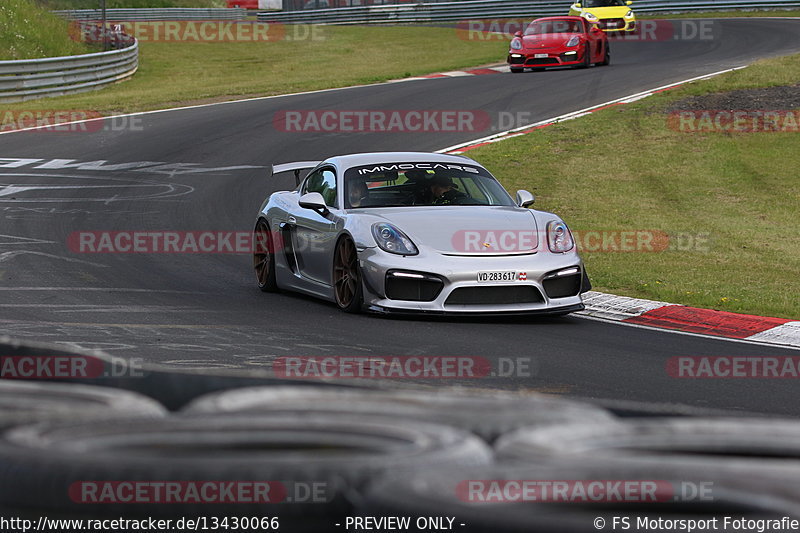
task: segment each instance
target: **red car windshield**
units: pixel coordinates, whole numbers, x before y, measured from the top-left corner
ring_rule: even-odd
[[[549,21],[536,21],[529,24],[524,33],[524,35],[537,35],[548,34],[571,33],[582,33],[583,31],[582,23],[580,21],[572,20],[551,20]]]

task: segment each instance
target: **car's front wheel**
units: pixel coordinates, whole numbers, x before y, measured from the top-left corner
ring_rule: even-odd
[[[514,67],[510,67],[510,71],[513,73],[522,73],[524,70],[524,68]]]
[[[609,65],[611,61],[610,48],[607,42],[604,46],[605,47],[604,58],[603,60],[600,64],[600,66],[605,66]]]
[[[357,251],[353,240],[346,236],[341,238],[337,244],[334,256],[333,277],[335,300],[340,310],[349,313],[357,313],[362,309],[363,293]]]
[[[275,266],[274,247],[269,226],[265,220],[261,219],[258,222],[254,231],[253,248],[253,261],[258,285],[261,290],[265,292],[276,292],[278,288],[275,271]]]
[[[591,63],[591,49],[589,44],[586,44],[584,48],[583,60],[584,61],[580,64],[576,67],[582,69],[590,67]]]

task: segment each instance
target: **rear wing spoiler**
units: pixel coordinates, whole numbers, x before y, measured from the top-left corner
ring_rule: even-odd
[[[296,184],[300,185],[300,171],[312,169],[320,163],[319,161],[305,161],[301,162],[295,162],[276,165],[272,165],[271,176],[279,173],[293,171],[295,176]]]

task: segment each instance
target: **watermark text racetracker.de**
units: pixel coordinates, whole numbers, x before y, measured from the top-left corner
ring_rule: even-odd
[[[162,504],[173,505],[196,504],[208,505],[219,504],[273,504],[326,503],[332,500],[333,488],[323,481],[290,481],[268,480],[237,481],[215,480],[180,481],[148,480],[116,480],[114,481],[77,481],[68,486],[68,495],[72,502],[82,504]]]
[[[665,19],[637,20],[635,31],[619,31],[605,32],[610,42],[647,42],[686,41],[693,42],[718,40],[721,35],[722,27],[719,21],[707,19],[680,19],[676,20]],[[472,41],[509,41],[516,32],[524,32],[530,23],[531,19],[478,19],[458,22],[455,29],[457,35],[460,39]]]
[[[514,356],[491,358],[472,356],[359,356],[280,356],[272,362],[272,370],[276,377],[306,379],[350,378],[383,379],[477,379],[495,377],[505,378],[512,377],[532,377],[538,375],[538,360],[525,356]]]
[[[666,372],[672,378],[700,379],[800,379],[800,356],[676,356],[668,359],[666,365]]]
[[[468,503],[502,503],[535,502],[558,503],[650,503],[684,501],[713,501],[713,482],[684,481],[677,483],[663,480],[641,479],[589,479],[585,480],[563,479],[471,479],[461,481],[456,487],[456,494],[459,499]]]
[[[41,380],[50,379],[55,380],[133,377],[144,377],[143,358],[123,358],[115,356],[106,356],[102,358],[90,355],[76,354],[48,354],[8,355],[0,354],[0,379],[35,380]]]
[[[670,112],[667,118],[667,124],[670,129],[685,133],[797,133],[800,129],[800,111],[796,110],[764,109],[766,110],[678,110]]]
[[[91,110],[38,110],[0,110],[0,133],[21,130],[31,130],[37,133],[86,133],[132,131],[144,131],[143,118],[139,116],[124,116],[104,117],[99,111]]]
[[[104,38],[134,38],[141,42],[176,42],[189,43],[196,42],[259,43],[285,41],[323,41],[327,39],[324,26],[308,24],[286,24],[271,22],[208,20],[126,20],[124,21],[108,21],[104,27],[101,21],[74,21],[70,23],[69,34],[73,40],[84,42],[98,42]]]

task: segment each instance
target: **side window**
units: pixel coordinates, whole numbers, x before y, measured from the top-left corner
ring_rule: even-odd
[[[317,192],[321,194],[329,207],[337,207],[336,180],[336,176],[332,169],[328,168],[315,171],[309,175],[303,187],[302,194],[313,192]]]

